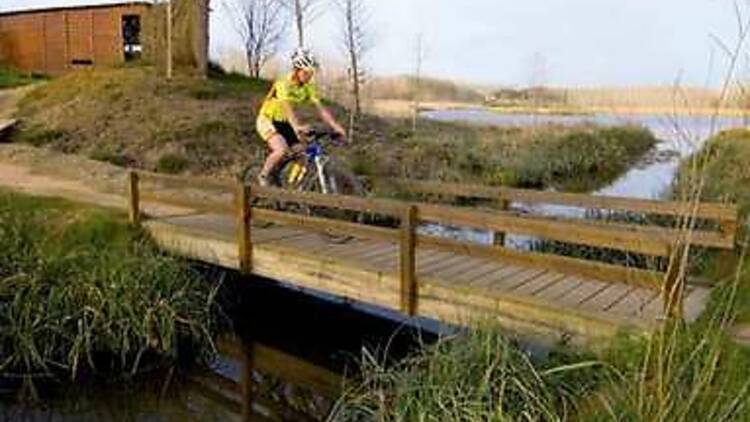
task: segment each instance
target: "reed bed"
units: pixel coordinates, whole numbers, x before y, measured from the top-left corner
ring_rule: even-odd
[[[121,217],[105,211],[82,210],[64,202],[36,199],[0,192],[0,364],[0,377],[25,379],[69,377],[75,381],[89,376],[119,377],[136,374],[146,366],[163,364],[185,356],[194,357],[213,351],[211,336],[214,325],[214,287],[203,281],[196,272],[176,259],[161,253],[140,233],[129,228]]]

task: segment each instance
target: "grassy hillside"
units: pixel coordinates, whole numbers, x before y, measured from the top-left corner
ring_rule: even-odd
[[[247,164],[261,166],[266,148],[253,129],[257,110],[269,87],[269,82],[236,75],[216,74],[205,80],[183,77],[170,81],[158,78],[150,68],[122,68],[74,73],[52,81],[33,90],[18,106],[23,129],[17,133],[14,140],[123,165],[173,173],[185,172],[233,178]],[[364,116],[357,123],[353,145],[334,152],[359,174],[365,176],[394,176],[527,186],[554,186],[588,189],[613,179],[653,146],[655,139],[646,131],[636,128],[605,129],[593,127],[513,129],[471,126],[423,121],[415,133],[409,121]],[[333,104],[332,108],[341,121],[347,121],[345,110]]]
[[[248,148],[248,144],[258,146],[252,128],[253,111],[262,95],[268,88],[264,82],[226,76],[219,79],[197,80],[180,76],[171,82],[157,77],[151,68],[131,68],[92,71],[69,74],[34,90],[20,103],[18,115],[24,122],[17,140],[66,152],[82,154],[114,163],[155,169],[164,163],[165,170],[188,169],[198,172],[206,172],[231,166],[235,161],[250,161],[260,148]]]

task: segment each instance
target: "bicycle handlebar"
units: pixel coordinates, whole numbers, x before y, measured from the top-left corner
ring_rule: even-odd
[[[304,135],[310,140],[317,141],[323,141],[328,140],[333,143],[342,144],[343,136],[336,132],[328,130],[313,130],[304,131]]]

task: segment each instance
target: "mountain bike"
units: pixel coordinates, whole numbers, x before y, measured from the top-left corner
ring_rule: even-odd
[[[333,157],[327,153],[327,148],[332,145],[342,145],[341,137],[337,133],[329,131],[311,130],[305,134],[308,140],[303,150],[294,152],[286,156],[269,177],[273,185],[286,189],[327,194],[353,195],[357,196],[365,194],[362,185],[355,175]],[[257,173],[248,167],[243,173],[242,179],[245,184],[255,183]]]
[[[366,193],[361,183],[355,175],[327,152],[329,147],[343,144],[341,137],[333,131],[312,130],[305,133],[308,142],[301,150],[293,152],[284,158],[269,177],[271,184],[277,187],[302,192],[313,192],[327,194],[362,196]],[[275,207],[290,212],[297,212],[312,216],[326,217],[363,223],[364,218],[361,212],[335,210],[319,207],[281,203],[277,203]],[[249,168],[243,172],[243,183],[250,184],[256,182],[256,172]],[[327,233],[328,238],[335,241],[344,241],[352,238],[350,236],[332,233]]]

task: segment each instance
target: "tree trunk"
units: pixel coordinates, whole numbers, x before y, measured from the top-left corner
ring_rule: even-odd
[[[295,16],[298,34],[298,45],[300,48],[304,47],[304,12],[302,8],[301,0],[294,0],[295,10]]]

